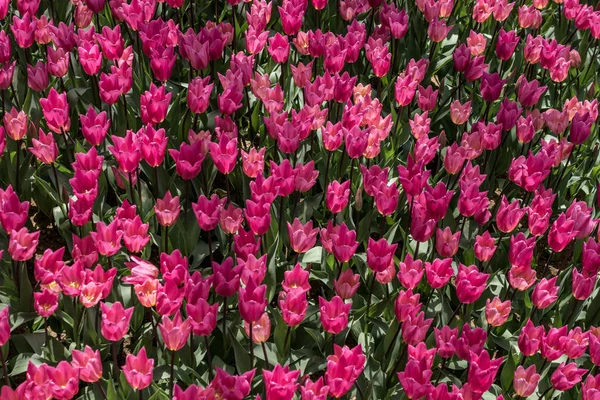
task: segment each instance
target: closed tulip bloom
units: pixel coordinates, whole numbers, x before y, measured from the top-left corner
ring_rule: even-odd
[[[218,143],[210,142],[209,145],[210,155],[215,165],[220,172],[224,174],[229,174],[234,170],[238,156],[238,142],[237,138],[230,139],[225,135],[221,135]]]
[[[491,301],[487,298],[485,311],[486,319],[489,325],[494,326],[501,326],[507,321],[511,311],[511,301],[509,300],[502,302],[497,296]]]
[[[522,75],[519,80],[518,85],[518,97],[519,101],[523,107],[527,108],[535,106],[539,100],[539,98],[543,95],[547,88],[546,86],[541,86],[537,80],[527,81],[525,75]]]
[[[219,296],[228,297],[233,296],[238,291],[240,279],[240,274],[243,266],[239,265],[233,267],[233,260],[230,256],[220,264],[213,262],[212,267],[213,267],[214,281],[214,287],[215,291]]]
[[[325,385],[323,381],[323,376],[314,381],[314,382],[308,377],[300,388],[301,396],[301,400],[326,400],[330,390],[329,386]]]
[[[209,231],[215,229],[218,224],[221,211],[228,198],[219,198],[218,194],[213,194],[210,199],[203,195],[201,195],[196,203],[192,203],[192,207],[198,223],[202,230]]]
[[[154,359],[149,359],[147,356],[145,347],[142,347],[136,357],[131,353],[127,355],[125,364],[122,369],[127,381],[132,388],[136,390],[141,390],[146,388],[152,383],[153,377]]]
[[[409,399],[419,399],[429,394],[432,388],[431,379],[433,374],[430,368],[426,367],[425,360],[418,361],[411,358],[407,363],[404,371],[398,373],[398,378],[403,389]]]
[[[278,302],[283,321],[289,326],[297,326],[302,322],[306,315],[308,304],[305,290],[300,289],[295,289],[287,291],[280,291],[278,298]]]
[[[422,279],[424,272],[421,260],[415,259],[410,254],[406,254],[404,261],[399,262],[399,271],[397,275],[400,282],[405,288],[413,290],[417,287]]]
[[[242,266],[241,278],[242,284],[247,285],[251,279],[258,284],[262,283],[265,277],[267,266],[266,262],[267,258],[267,254],[263,254],[262,256],[258,258],[252,254],[249,254],[247,260],[238,260],[238,266]]]
[[[435,289],[441,288],[447,284],[454,275],[454,271],[452,267],[452,258],[447,258],[443,259],[435,258],[432,263],[425,262],[425,269],[427,281],[430,286]]]
[[[38,61],[35,66],[27,65],[27,83],[29,88],[35,91],[44,91],[48,87],[49,81],[47,66],[43,61]]]
[[[578,300],[585,300],[590,297],[594,289],[597,278],[597,273],[584,268],[580,274],[577,268],[573,268],[572,277],[572,292],[574,297]]]
[[[53,292],[45,289],[41,292],[34,292],[34,307],[37,314],[43,318],[47,318],[53,314],[58,307],[58,293]]]
[[[581,382],[583,376],[588,370],[580,368],[577,368],[577,364],[573,362],[566,364],[563,361],[559,366],[554,372],[551,377],[551,382],[554,389],[561,391],[565,391],[570,389],[580,382]]]
[[[330,302],[319,296],[320,316],[321,322],[325,330],[333,334],[337,334],[347,327],[349,313],[353,303],[345,303],[340,296],[334,296]]]
[[[141,132],[137,134],[141,141],[140,149],[143,158],[150,166],[154,168],[162,164],[163,162],[168,142],[168,138],[166,136],[164,128],[155,130],[151,125],[147,125],[140,130]]]
[[[0,312],[0,346],[4,346],[8,341],[11,333],[11,329],[9,319],[9,315],[10,307],[6,305]]]
[[[123,236],[122,236],[124,244],[128,251],[132,253],[140,253],[148,243],[150,240],[150,236],[148,233],[149,223],[143,224],[140,217],[136,215],[134,219],[125,221],[123,225]]]
[[[504,85],[506,81],[501,79],[498,73],[494,73],[490,74],[483,72],[480,89],[483,99],[488,102],[492,102],[498,99]]]
[[[187,342],[191,331],[191,323],[189,319],[183,321],[178,310],[172,320],[168,316],[164,315],[162,317],[162,322],[158,324],[165,347],[172,351],[180,350]]]
[[[277,32],[274,36],[268,39],[269,44],[267,49],[269,54],[273,59],[276,63],[283,64],[287,62],[289,56],[290,48],[288,37]]]
[[[408,344],[415,346],[420,342],[424,340],[431,325],[434,319],[425,319],[425,315],[423,311],[413,314],[409,314],[407,319],[402,323],[402,339]]]
[[[350,186],[351,182],[349,180],[340,184],[338,181],[333,181],[328,185],[328,189],[326,195],[326,203],[328,208],[333,214],[341,212],[348,204],[350,191]]]
[[[96,232],[91,232],[90,234],[98,250],[99,254],[109,257],[117,253],[121,248],[121,240],[123,235],[123,231],[118,229],[117,220],[112,220],[114,221],[107,225],[102,222],[98,222],[96,226]]]
[[[458,296],[460,302],[466,304],[470,304],[476,301],[481,295],[486,287],[486,282],[490,274],[480,273],[475,265],[467,266],[460,264],[456,282],[457,298]]]
[[[33,147],[29,148],[30,152],[41,162],[47,164],[51,164],[56,161],[58,154],[58,148],[53,136],[52,133],[45,134],[40,127],[38,139],[32,137],[32,141]]]
[[[386,269],[392,261],[397,248],[398,248],[398,243],[390,244],[384,237],[376,241],[372,238],[369,238],[369,244],[367,248],[367,264],[373,272],[380,272]]]
[[[509,261],[512,266],[522,267],[522,268],[531,266],[535,244],[535,237],[527,238],[525,236],[521,231],[515,236],[511,236],[510,242],[509,253]]]
[[[73,350],[72,355],[73,359],[71,363],[72,366],[79,371],[79,379],[84,382],[93,383],[97,382],[102,376],[102,361],[99,349],[95,351],[93,349],[86,345],[83,352],[76,349]]]
[[[484,350],[478,355],[472,352],[469,368],[468,381],[472,388],[477,392],[482,393],[488,390],[494,381],[498,370],[503,361],[502,358],[491,360],[488,352]]]
[[[532,294],[532,301],[535,307],[542,309],[546,308],[552,304],[557,300],[560,287],[556,283],[558,277],[556,276],[549,280],[544,278],[537,284]]]
[[[101,319],[101,333],[107,340],[114,341],[120,341],[127,332],[129,328],[130,321],[134,311],[133,307],[127,309],[126,310],[120,302],[116,302],[109,306],[103,302],[99,304],[102,312]]]
[[[543,357],[550,361],[554,361],[561,357],[564,353],[564,342],[566,338],[568,332],[568,328],[566,325],[560,328],[551,328],[543,337],[541,349],[541,353]]]
[[[216,375],[211,384],[217,394],[218,397],[225,398],[229,396],[234,399],[243,399],[249,394],[252,387],[251,384],[256,370],[253,369],[239,376],[231,375],[225,371],[218,367],[216,367]]]
[[[565,214],[563,213],[555,220],[550,229],[548,236],[548,244],[553,251],[560,252],[565,249],[568,244],[577,236],[578,232],[573,229],[575,225],[575,221],[567,218]]]
[[[407,320],[410,316],[414,316],[419,313],[422,305],[419,301],[420,296],[418,293],[413,295],[412,289],[405,290],[400,290],[399,295],[396,299],[394,306],[394,312],[398,321],[403,322]]]
[[[529,396],[534,393],[537,388],[538,383],[540,379],[540,375],[536,371],[536,365],[531,365],[526,370],[523,366],[519,365],[514,373],[513,384],[515,392],[518,396],[525,398]]]
[[[194,78],[189,84],[188,89],[187,101],[191,111],[196,114],[203,114],[208,108],[210,99],[210,95],[215,84],[210,83],[210,77],[204,77],[206,78],[198,77]]]
[[[40,104],[45,119],[49,129],[56,133],[61,133],[69,130],[70,126],[69,110],[69,106],[66,93],[59,94],[54,88],[51,88],[48,97],[40,99]]]
[[[155,125],[164,121],[172,95],[172,93],[167,93],[164,86],[157,87],[151,82],[149,90],[143,93],[140,97],[140,113],[143,125]]]
[[[502,27],[499,32],[498,39],[496,45],[496,54],[501,60],[505,61],[511,58],[520,39],[520,37],[515,33],[517,32],[513,30],[506,32]]]
[[[155,307],[157,301],[157,297],[158,291],[159,281],[156,279],[147,278],[142,284],[135,284],[134,289],[136,296],[142,305],[147,308]]]
[[[252,324],[252,335],[251,339],[253,343],[262,343],[266,342],[269,338],[271,334],[271,322],[266,311],[256,322]],[[244,322],[244,330],[247,336],[250,337],[250,325],[248,322]]]
[[[34,42],[34,35],[36,27],[35,21],[31,19],[31,14],[25,13],[20,19],[15,15],[10,26],[12,32],[14,36],[16,42],[18,46],[24,49],[28,48],[32,46]]]
[[[568,334],[563,343],[567,357],[571,359],[576,359],[582,356],[586,351],[588,347],[590,341],[590,337],[593,336],[593,333],[587,332],[583,332],[580,327],[575,327],[574,329],[570,330]]]
[[[495,238],[491,237],[489,231],[485,231],[482,235],[477,235],[475,240],[474,249],[475,256],[482,262],[488,262],[493,256],[497,248],[496,242]]]
[[[354,274],[351,269],[347,269],[342,273],[338,279],[334,280],[334,287],[336,294],[344,300],[351,299],[356,293],[360,285],[360,274]]]
[[[266,200],[262,199],[258,203],[251,200],[246,200],[246,206],[244,210],[244,216],[252,232],[257,236],[261,236],[267,233],[271,224],[271,211],[270,213],[271,204],[266,202]]]
[[[265,311],[267,300],[265,296],[266,292],[266,285],[257,285],[251,278],[245,288],[240,287],[238,293],[240,313],[241,317],[248,323],[252,323],[258,320]]]
[[[177,221],[179,214],[181,210],[178,196],[172,197],[171,193],[168,190],[163,199],[157,199],[154,207],[155,213],[158,223],[162,226],[171,226]]]
[[[39,242],[40,231],[36,231],[30,234],[25,226],[17,231],[11,230],[8,247],[8,251],[12,259],[16,261],[26,261],[32,258]]]
[[[519,223],[524,214],[528,211],[526,207],[520,208],[520,201],[516,200],[509,204],[507,198],[503,195],[500,206],[496,215],[496,222],[497,226],[502,232],[509,233],[515,229]]]
[[[254,235],[252,231],[247,231],[243,229],[240,229],[237,234],[234,235],[233,240],[233,248],[236,255],[239,259],[247,260],[249,254],[254,254],[258,253],[260,248],[261,242],[261,238]]]
[[[450,114],[452,122],[456,125],[461,125],[465,123],[468,119],[471,113],[471,101],[467,101],[466,103],[462,104],[457,99],[451,103],[450,108]]]
[[[531,356],[535,354],[540,350],[544,336],[545,332],[543,326],[535,326],[530,319],[529,319],[521,331],[519,336],[518,343],[519,348],[522,353],[526,356]]]
[[[263,374],[266,394],[266,400],[291,400],[295,393],[297,386],[297,380],[301,370],[290,370],[288,366],[283,367],[279,364],[277,364],[272,371],[267,370],[263,370]]]
[[[205,155],[201,150],[203,145],[201,140],[190,145],[186,143],[181,143],[179,150],[173,149],[169,149],[169,153],[175,162],[176,164],[176,172],[183,180],[190,180],[196,177],[201,170]]]
[[[254,179],[260,174],[262,174],[264,169],[264,159],[266,148],[264,147],[259,150],[253,147],[252,147],[248,153],[241,149],[242,161],[242,167],[244,174],[250,178]]]
[[[312,220],[303,226],[297,217],[296,217],[291,225],[288,221],[287,223],[290,245],[296,253],[304,253],[314,247],[319,229],[317,228],[312,229]]]
[[[211,305],[204,299],[200,298],[194,303],[187,303],[186,308],[188,319],[191,325],[191,329],[194,335],[203,336],[208,336],[213,332],[217,325],[218,303]]]
[[[597,224],[598,220],[593,219],[593,208],[587,206],[587,203],[583,201],[573,201],[567,210],[565,214],[567,218],[575,222],[573,230],[578,232],[576,236],[577,239],[585,239],[591,234]]]
[[[10,111],[5,114],[3,118],[3,124],[7,135],[12,139],[16,141],[21,140],[26,136],[28,127],[28,118],[24,111],[18,111],[14,106]]]
[[[440,256],[448,258],[452,257],[457,253],[461,235],[460,231],[453,234],[448,226],[442,231],[439,227],[436,231],[436,250]]]
[[[97,113],[93,106],[90,105],[86,114],[80,114],[80,124],[83,135],[90,145],[94,146],[98,146],[103,142],[110,127],[110,121],[107,117],[107,113],[104,111]]]
[[[456,345],[458,341],[458,328],[451,328],[447,325],[443,325],[442,329],[434,328],[435,337],[437,352],[438,355],[443,358],[451,358],[455,354],[456,350]]]
[[[509,284],[515,289],[521,291],[525,291],[535,283],[536,279],[536,271],[529,266],[512,266],[509,271],[508,276]]]

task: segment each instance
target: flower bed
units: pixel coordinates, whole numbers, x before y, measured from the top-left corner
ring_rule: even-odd
[[[549,398],[597,400],[600,392],[600,327],[600,299],[595,285],[600,265],[596,211],[598,176],[598,62],[600,11],[578,1],[419,0],[415,3],[386,0],[187,1],[183,0],[0,0],[1,163],[0,174],[0,325],[1,399],[228,399],[444,399]]]

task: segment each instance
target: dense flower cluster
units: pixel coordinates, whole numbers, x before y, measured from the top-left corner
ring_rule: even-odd
[[[600,230],[597,217],[598,153],[598,50],[600,46],[600,12],[578,0],[531,1],[391,0],[134,0],[0,0],[0,155],[0,255],[5,270],[0,277],[0,359],[3,369],[2,400],[95,398],[323,400],[330,398],[400,398],[438,400],[524,397],[596,400],[600,397],[600,299],[596,285],[600,264]]]

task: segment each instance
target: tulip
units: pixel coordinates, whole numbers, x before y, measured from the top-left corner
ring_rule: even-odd
[[[265,312],[255,323],[251,324],[244,322],[244,330],[247,336],[250,337],[250,326],[252,329],[252,335],[251,339],[253,343],[262,343],[266,342],[269,338],[271,333],[271,323],[268,314]]]
[[[73,350],[72,355],[73,359],[71,364],[79,373],[79,379],[84,382],[93,383],[97,382],[102,376],[102,362],[99,350],[94,351],[93,349],[86,345],[84,351],[80,351],[76,349]]]
[[[525,398],[529,396],[534,393],[537,387],[538,383],[540,379],[540,375],[536,373],[536,366],[534,365],[529,366],[527,369],[520,365],[517,368],[514,373],[513,384],[516,394],[521,397]]]
[[[122,369],[127,381],[132,388],[136,390],[142,390],[149,386],[152,383],[153,379],[154,359],[148,359],[145,347],[142,347],[136,357],[131,353],[127,355],[125,364]]]
[[[581,381],[583,376],[587,371],[586,369],[577,368],[577,364],[573,363],[565,364],[563,361],[559,366],[553,373],[551,377],[551,381],[552,385],[556,390],[563,391],[569,390]]]
[[[542,309],[546,308],[552,304],[557,300],[560,287],[556,283],[558,277],[557,276],[549,280],[544,277],[536,286],[533,292],[532,297],[532,301],[535,307]]]
[[[103,302],[100,305],[102,311],[101,320],[101,333],[106,339],[114,342],[118,341],[123,338],[123,337],[129,328],[130,320],[133,314],[133,307],[126,309],[123,306],[120,302],[116,302],[109,306]]]
[[[406,343],[414,346],[425,339],[427,332],[433,321],[433,319],[425,319],[425,315],[423,311],[415,314],[409,314],[407,319],[402,323],[402,338]]]
[[[295,392],[298,385],[297,380],[300,373],[299,369],[290,371],[289,366],[282,367],[280,364],[277,364],[272,371],[264,369],[263,373],[266,395],[266,400],[291,400]]]
[[[351,299],[356,293],[360,285],[360,274],[354,274],[351,269],[347,269],[342,273],[338,279],[334,280],[334,287],[336,294],[344,300]]]
[[[163,199],[157,199],[154,208],[157,220],[160,225],[166,227],[171,226],[177,221],[180,211],[179,196],[172,197],[171,193],[168,190]]]
[[[290,327],[299,325],[305,318],[308,306],[308,303],[305,290],[299,289],[291,289],[293,290],[283,291],[279,293],[278,303],[281,311],[283,321]]]
[[[0,312],[0,346],[4,346],[8,342],[10,338],[11,330],[9,319],[9,306],[5,306]]]
[[[502,302],[497,296],[491,301],[487,298],[485,312],[487,322],[492,326],[501,326],[507,321],[511,311],[511,301],[509,300]]]
[[[171,321],[166,315],[162,315],[162,323],[158,324],[165,347],[174,352],[181,349],[186,343],[191,331],[191,322],[187,319],[183,322],[179,312],[177,312]]]
[[[352,387],[362,372],[365,366],[366,358],[363,352],[360,344],[352,349],[346,346],[342,347],[335,344],[333,346],[334,354],[327,356],[327,365],[325,375],[325,383],[330,387],[329,394],[335,398],[339,398],[345,395]]]
[[[541,349],[541,353],[543,357],[550,361],[553,361],[561,357],[564,353],[564,343],[568,331],[568,327],[566,325],[560,328],[551,328],[543,337]]]
[[[448,325],[444,325],[442,329],[434,328],[435,337],[437,352],[439,356],[446,359],[452,357],[456,352],[456,347],[458,340],[458,328],[451,329]]]
[[[484,350],[478,355],[472,352],[470,361],[468,377],[468,382],[475,391],[482,393],[488,390],[491,386],[494,380],[498,370],[503,361],[502,358],[491,360],[488,352]]]
[[[339,333],[348,326],[348,317],[352,304],[350,303],[345,303],[340,296],[334,296],[330,302],[319,296],[319,303],[321,314],[321,322],[325,330],[335,335]]]
[[[475,302],[481,295],[486,287],[486,282],[490,274],[480,273],[475,265],[467,266],[460,264],[457,277],[457,284],[456,289],[458,298],[461,303],[468,304]]]
[[[50,316],[55,312],[58,307],[58,299],[59,295],[46,289],[41,292],[34,293],[34,307],[37,314],[44,318],[48,318]]]
[[[398,373],[398,378],[404,391],[410,399],[418,399],[422,398],[429,393],[432,388],[431,379],[433,374],[430,368],[426,368],[425,361],[408,360],[404,371]]]
[[[443,259],[435,258],[432,263],[425,262],[425,269],[427,281],[430,286],[435,289],[439,289],[446,285],[454,275],[454,271],[452,267],[452,259],[450,258]]]
[[[399,263],[399,271],[397,275],[400,282],[405,288],[413,290],[418,286],[424,274],[424,271],[422,265],[422,261],[417,259],[413,259],[413,256],[407,253],[404,261]]]
[[[32,258],[39,242],[40,231],[36,231],[30,234],[25,226],[17,231],[13,229],[10,233],[8,248],[8,251],[12,259],[16,261],[26,261]]]
[[[377,241],[371,238],[369,238],[367,250],[367,264],[372,271],[376,272],[380,272],[386,269],[391,263],[398,245],[397,243],[391,244],[384,238],[382,238]]]
[[[74,397],[79,391],[79,371],[66,361],[61,361],[55,368],[51,367],[46,367],[46,371],[48,380],[47,383],[50,387],[53,397],[57,399],[69,399]]]

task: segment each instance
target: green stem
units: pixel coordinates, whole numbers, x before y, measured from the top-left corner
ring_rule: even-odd
[[[170,396],[171,400],[173,398],[174,388],[174,369],[175,355],[175,351],[171,351],[171,355],[170,374]]]

